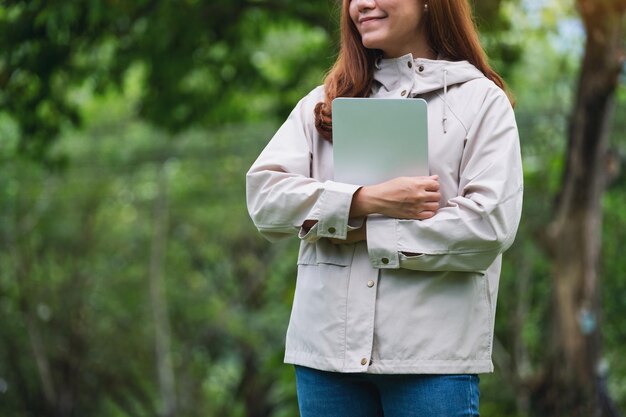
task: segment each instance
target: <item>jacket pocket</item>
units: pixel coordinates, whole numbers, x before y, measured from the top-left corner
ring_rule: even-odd
[[[340,266],[348,266],[351,264],[355,248],[354,244],[338,245],[332,244],[329,240],[323,238],[314,243],[302,242],[299,250],[298,261],[298,265],[311,265],[326,264]]]

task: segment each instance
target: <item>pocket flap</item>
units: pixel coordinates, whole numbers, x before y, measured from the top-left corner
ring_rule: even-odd
[[[307,265],[328,264],[340,266],[347,266],[351,264],[355,248],[354,244],[338,245],[333,244],[327,239],[320,239],[314,243],[302,242],[300,248],[298,259],[298,265]]]

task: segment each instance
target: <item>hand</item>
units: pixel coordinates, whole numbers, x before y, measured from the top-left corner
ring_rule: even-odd
[[[351,217],[365,216],[374,213],[379,213],[391,218],[406,219],[417,219],[421,220],[433,217],[439,208],[440,194],[438,176],[399,177],[380,184],[362,187],[354,195],[350,212]]]
[[[356,243],[361,241],[365,241],[367,239],[365,222],[362,227],[358,229],[348,232],[345,240],[333,238],[327,238],[330,242],[337,245],[342,244],[349,244]]]

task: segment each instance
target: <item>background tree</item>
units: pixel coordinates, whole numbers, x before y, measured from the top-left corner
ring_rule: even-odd
[[[552,265],[554,312],[553,332],[550,341],[546,375],[536,394],[537,410],[545,415],[562,416],[617,416],[618,412],[607,391],[606,380],[606,365],[602,361],[600,277],[602,234],[602,200],[607,183],[616,170],[615,164],[619,162],[614,153],[609,153],[609,139],[615,104],[615,97],[625,60],[624,42],[626,38],[626,0],[578,0],[577,5],[586,29],[587,38],[575,102],[570,121],[566,161],[562,178],[562,188],[557,200],[553,219],[547,231],[547,242]]]

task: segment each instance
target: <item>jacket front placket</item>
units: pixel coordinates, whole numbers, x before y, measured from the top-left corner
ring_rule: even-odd
[[[372,268],[368,257],[366,244],[362,243],[357,245],[354,256],[354,260],[351,269],[347,291],[346,332],[344,364],[344,370],[350,372],[366,372],[371,362],[371,357],[373,349],[374,334],[375,312],[379,274],[379,269]]]

